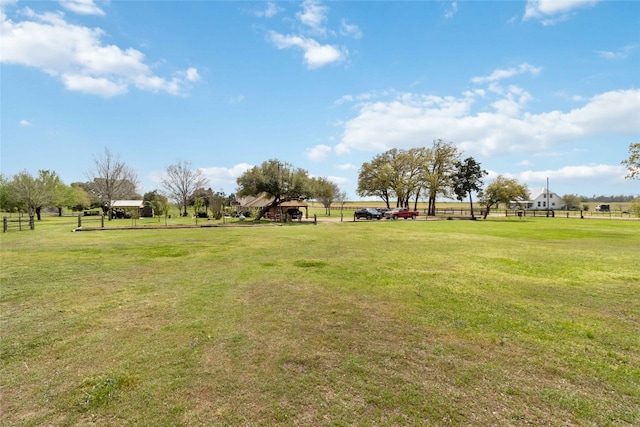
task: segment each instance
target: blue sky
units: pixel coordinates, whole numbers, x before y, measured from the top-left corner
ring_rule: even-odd
[[[475,1],[119,1],[115,0],[27,1],[0,0],[1,172],[8,177],[24,169],[35,174],[39,169],[55,170],[66,183],[88,180],[94,158],[108,147],[138,173],[141,193],[161,187],[159,179],[166,167],[181,160],[203,169],[215,191],[235,192],[235,178],[250,167],[273,157],[332,180],[354,200],[359,166],[388,149],[430,146],[435,138],[455,143],[466,156],[473,156],[490,174],[485,183],[500,174],[516,178],[534,190],[545,186],[548,177],[551,189],[560,194],[599,195],[640,194],[640,181],[624,180],[625,170],[619,163],[629,157],[628,144],[640,141],[640,2],[583,0]]]

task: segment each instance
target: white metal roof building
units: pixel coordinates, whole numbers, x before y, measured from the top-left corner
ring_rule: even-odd
[[[143,200],[113,200],[112,203],[112,207],[115,208],[143,208],[144,204]]]

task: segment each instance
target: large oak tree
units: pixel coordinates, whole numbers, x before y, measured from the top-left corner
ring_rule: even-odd
[[[365,162],[361,167],[358,178],[357,194],[364,197],[374,196],[381,198],[388,208],[390,208],[390,199],[396,197],[396,207],[408,207],[410,200],[414,197],[416,203],[424,186],[423,177],[428,154],[425,148],[415,148],[407,150],[394,148],[376,156],[371,162]]]
[[[435,216],[436,213],[435,208],[438,195],[442,195],[446,197],[450,197],[453,186],[452,178],[456,171],[456,163],[459,159],[460,153],[456,146],[451,142],[447,142],[440,139],[434,141],[433,145],[430,150],[431,155],[427,164],[424,178],[428,193],[428,215]]]
[[[299,168],[295,168],[289,163],[275,159],[271,159],[244,172],[236,181],[238,185],[238,189],[236,195],[240,197],[247,196],[257,196],[263,192],[274,199],[270,203],[262,208],[255,220],[261,219],[272,207],[277,206],[282,202],[290,200],[304,199],[313,198],[314,186],[306,171]]]
[[[363,163],[359,171],[358,178],[358,183],[356,193],[362,197],[380,197],[389,209],[390,207],[390,198],[393,194],[391,189],[392,177],[393,171],[388,161],[388,155],[385,153],[375,157],[372,161]]]

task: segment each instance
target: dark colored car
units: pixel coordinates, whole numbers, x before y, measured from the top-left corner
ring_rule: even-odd
[[[376,209],[372,208],[364,208],[357,210],[355,213],[355,218],[358,219],[365,219],[370,220],[375,218],[375,219],[379,220],[382,218],[382,214]]]
[[[302,219],[303,215],[302,211],[296,208],[289,208],[287,212],[291,218],[292,219]]]

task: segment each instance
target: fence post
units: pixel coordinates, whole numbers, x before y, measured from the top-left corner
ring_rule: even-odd
[[[4,216],[3,219],[3,232],[7,232],[8,230],[8,220],[6,216]]]
[[[104,216],[106,215],[102,214],[101,217],[101,228],[104,228]]]
[[[318,215],[314,214],[314,225],[317,225],[317,216]]]

